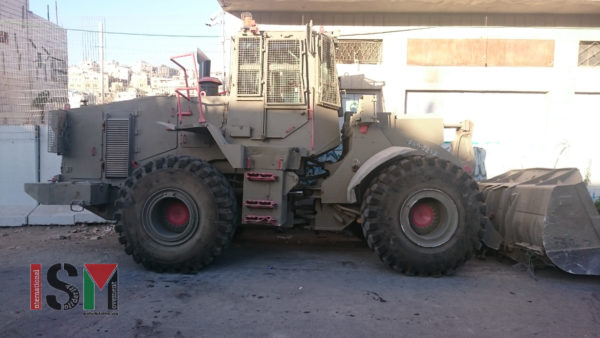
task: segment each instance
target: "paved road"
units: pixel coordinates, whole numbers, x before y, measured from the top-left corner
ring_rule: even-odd
[[[538,270],[534,279],[522,268],[496,258],[472,259],[452,277],[432,278],[407,277],[390,271],[360,242],[341,236],[245,231],[215,264],[195,275],[158,274],[146,271],[125,254],[109,227],[31,227],[0,229],[0,305],[0,337],[71,336],[261,337],[600,337],[600,277],[573,276],[553,269]],[[119,303],[118,314],[85,314],[81,302],[74,309],[57,311],[43,303],[41,311],[29,311],[29,263],[42,263],[42,294],[57,293],[59,302],[66,302],[66,295],[49,287],[44,279],[47,268],[58,262],[70,263],[79,269],[80,276],[69,278],[63,270],[59,278],[81,289],[83,263],[118,263]],[[106,309],[106,291],[97,294],[97,309]]]

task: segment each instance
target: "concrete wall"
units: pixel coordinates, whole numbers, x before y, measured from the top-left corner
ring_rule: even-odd
[[[520,0],[413,0],[409,1],[387,0],[305,0],[300,4],[290,1],[256,0],[250,2],[246,0],[217,0],[223,9],[238,16],[240,12],[248,12],[264,14],[271,13],[275,16],[282,16],[288,19],[288,24],[297,23],[292,20],[295,16],[303,16],[307,19],[313,19],[312,14],[318,14],[328,25],[347,14],[352,15],[363,23],[377,21],[382,22],[384,17],[409,17],[421,14],[433,16],[458,16],[473,13],[482,15],[487,14],[498,14],[508,18],[521,13],[551,13],[555,15],[546,15],[547,19],[553,19],[557,14],[572,13],[580,13],[585,14],[600,13],[600,4],[593,0],[546,0],[542,1]],[[277,23],[262,17],[258,22],[265,23]]]
[[[0,226],[40,225],[57,224],[66,225],[78,223],[105,223],[105,220],[87,211],[79,212],[72,212],[69,206],[48,206],[40,205],[24,192],[24,184],[31,182],[46,182],[60,172],[60,157],[55,154],[47,152],[47,126],[4,126],[0,125],[0,178]]]
[[[2,159],[0,166],[0,185],[1,189],[0,198],[0,205],[7,206],[36,206],[37,202],[27,195],[23,190],[23,182],[37,182],[36,163],[37,142],[36,135],[36,128],[33,126],[0,126],[0,158]]]

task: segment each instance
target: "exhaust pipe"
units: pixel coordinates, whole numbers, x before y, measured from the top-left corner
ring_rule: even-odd
[[[211,60],[199,49],[197,49],[197,61],[199,65],[199,83],[202,90],[207,96],[215,96],[219,95],[218,88],[222,83],[219,79],[210,76],[211,66]]]
[[[199,49],[197,49],[197,61],[199,65],[199,77],[202,78],[206,77],[210,77],[211,64],[211,60]]]

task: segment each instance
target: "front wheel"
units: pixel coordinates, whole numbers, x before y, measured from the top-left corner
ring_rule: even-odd
[[[119,239],[125,246],[126,252],[133,255],[136,262],[143,264],[146,268],[158,271],[193,272],[212,262],[230,242],[234,232],[237,218],[237,206],[234,193],[228,181],[207,162],[187,157],[170,156],[149,162],[134,172],[123,185],[117,204],[120,209],[117,213],[119,222],[116,230],[121,234]]]
[[[411,156],[388,164],[371,182],[363,196],[361,211],[363,231],[368,244],[383,261],[395,270],[411,275],[440,275],[451,274],[471,256],[474,249],[479,247],[479,235],[485,211],[483,199],[474,180],[462,169],[448,161],[442,159],[422,156]]]

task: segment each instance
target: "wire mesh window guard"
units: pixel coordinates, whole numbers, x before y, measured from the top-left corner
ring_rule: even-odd
[[[336,106],[340,105],[338,82],[336,68],[336,60],[334,50],[334,44],[331,38],[323,35],[320,44],[320,84],[321,88],[320,99],[321,103],[324,103]]]
[[[302,57],[300,40],[268,40],[267,73],[267,86],[268,90],[267,97],[267,103],[281,103],[294,104],[303,103],[304,99],[302,77]]]
[[[49,111],[63,108],[68,101],[67,78],[67,34],[66,30],[30,12],[21,12],[17,15],[10,9],[10,1],[8,7],[0,4],[0,62],[0,125],[34,125],[47,123],[47,115]]]
[[[241,37],[239,41],[238,52],[238,65],[237,94],[240,96],[257,96],[261,94],[260,90],[261,70],[261,41],[260,37]]]
[[[600,67],[600,41],[580,41],[579,45],[579,49],[578,66],[585,66]]]
[[[356,63],[363,64],[380,64],[382,61],[382,52],[383,40],[352,39],[343,39],[338,41],[338,49],[336,53],[336,62],[343,64],[352,64]]]

